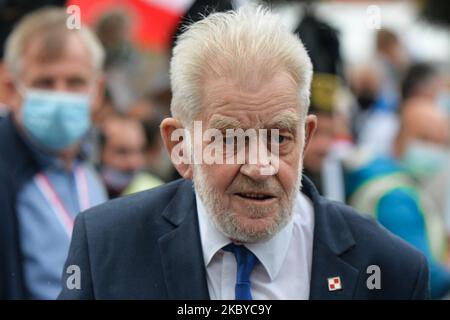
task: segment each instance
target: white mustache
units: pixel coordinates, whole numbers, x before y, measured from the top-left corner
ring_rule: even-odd
[[[232,183],[232,185],[228,188],[227,193],[231,194],[240,193],[257,193],[277,197],[283,195],[283,190],[279,183],[275,181],[271,181],[257,182],[253,181],[248,178],[243,178],[243,180],[239,179],[238,181]]]

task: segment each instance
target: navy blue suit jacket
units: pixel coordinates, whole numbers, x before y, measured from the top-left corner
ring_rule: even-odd
[[[0,300],[5,299],[25,299],[29,298],[24,279],[22,261],[23,259],[21,250],[19,228],[16,209],[16,197],[25,183],[31,179],[41,169],[33,154],[24,141],[18,130],[13,122],[12,116],[10,115],[0,121]]]
[[[206,275],[199,232],[195,198],[192,183],[186,180],[178,180],[164,186],[108,202],[78,215],[66,267],[76,265],[80,268],[81,289],[69,289],[66,282],[73,283],[72,272],[64,273],[60,299],[209,299]],[[373,221],[359,215],[352,209],[342,204],[326,200],[319,195],[311,182],[304,176],[302,191],[313,201],[315,221],[310,299],[424,299],[429,297],[427,262],[420,253]],[[381,290],[367,288],[367,268],[371,265],[379,265],[381,273]],[[342,283],[342,290],[329,291],[327,278],[339,276]]]

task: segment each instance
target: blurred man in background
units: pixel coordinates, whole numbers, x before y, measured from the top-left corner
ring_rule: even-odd
[[[395,31],[385,28],[381,28],[376,35],[376,52],[381,64],[383,71],[383,85],[385,90],[395,90],[395,84],[400,82],[403,77],[405,72],[409,66],[410,60],[408,52],[402,40]]]
[[[147,62],[142,56],[138,49],[131,40],[131,22],[132,18],[126,10],[120,9],[114,10],[108,10],[101,14],[95,25],[95,31],[105,50],[105,60],[106,86],[109,91],[115,110],[121,113],[127,113],[130,107],[138,96],[142,94],[148,86],[149,81],[141,81],[149,76],[146,64]]]
[[[400,120],[400,129],[396,137],[391,155],[379,156],[374,159],[369,155],[365,160],[363,155],[359,160],[356,155],[349,160],[353,162],[349,167],[350,171],[346,183],[347,191],[350,197],[349,203],[358,210],[370,214],[389,230],[404,239],[423,252],[426,256],[430,265],[431,285],[431,297],[436,298],[442,298],[450,291],[450,271],[443,263],[447,254],[447,239],[443,220],[433,205],[420,189],[422,183],[438,172],[447,159],[446,152],[449,131],[446,117],[437,106],[430,101],[426,102],[422,99],[411,99],[402,104]]]
[[[358,145],[368,149],[377,154],[385,154],[390,152],[398,127],[398,119],[397,112],[401,99],[398,89],[410,64],[409,54],[400,36],[392,30],[386,29],[381,29],[376,32],[375,43],[376,51],[373,58],[375,62],[361,68],[352,74],[351,80],[353,89],[357,99],[359,110],[356,112],[354,120],[354,135]]]
[[[147,119],[142,123],[144,128],[146,143],[144,150],[145,168],[135,175],[134,179],[130,183],[123,193],[126,194],[130,194],[156,187],[164,184],[163,178],[167,175],[166,171],[170,173],[173,168],[170,161],[164,152],[162,146],[162,142],[159,129],[159,125],[161,121],[156,118],[154,119]]]
[[[323,194],[323,181],[322,170],[324,162],[332,146],[335,135],[333,119],[333,114],[326,112],[313,112],[317,116],[318,122],[316,132],[305,155],[304,162],[304,172],[314,183],[321,194]]]
[[[428,63],[423,62],[419,62],[412,65],[407,71],[401,85],[401,94],[403,101],[412,98],[419,98],[431,101],[432,102],[437,102],[444,85],[442,77],[434,66]]]
[[[305,153],[304,162],[304,172],[314,183],[320,194],[324,194],[325,185],[329,182],[328,177],[324,177],[323,168],[325,160],[333,144],[335,137],[335,127],[334,118],[336,103],[337,90],[341,80],[336,75],[329,73],[324,73],[316,72],[313,76],[311,87],[311,106],[308,112],[317,116],[318,124],[315,134],[312,138],[308,149]]]
[[[103,79],[101,73],[104,56],[103,50],[93,34],[84,25],[79,29],[67,29],[66,22],[68,16],[63,9],[45,8],[25,16],[8,38],[5,50],[5,64],[9,75],[4,82],[10,114],[0,124],[0,247],[2,248],[0,260],[0,298],[15,298],[54,299],[60,289],[60,280],[71,237],[74,218],[79,212],[104,201],[106,197],[103,186],[92,168],[85,161],[86,155],[83,151],[83,140],[91,125],[91,117],[100,105],[103,92]]]
[[[349,143],[350,130],[346,128],[347,124],[342,121],[336,121],[346,118],[349,107],[349,103],[342,103],[342,93],[345,89],[344,63],[341,56],[341,47],[338,31],[315,14],[314,7],[312,3],[305,3],[305,13],[294,32],[301,38],[310,55],[314,68],[314,73],[311,88],[311,105],[309,112],[317,117],[318,123],[316,132],[310,143],[308,150],[305,154],[304,163],[304,171],[307,176],[312,179],[320,194],[334,200],[344,201],[345,195],[343,181],[343,173],[340,159],[343,154],[343,139],[345,143]]]
[[[144,149],[146,145],[146,139],[142,123],[135,119],[123,116],[112,116],[107,119],[103,125],[103,129],[100,140],[101,156],[100,173],[107,189],[109,198],[111,199],[120,196],[133,180],[138,171],[144,167],[145,162],[144,153]]]

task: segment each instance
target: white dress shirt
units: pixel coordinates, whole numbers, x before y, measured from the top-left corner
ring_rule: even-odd
[[[299,299],[304,300],[309,299],[314,225],[314,211],[311,201],[303,193],[299,192],[296,197],[293,209],[293,216],[289,223],[277,234],[272,238],[264,243],[250,244],[245,246],[256,255],[260,263],[257,263],[251,275],[251,290],[253,299]],[[221,249],[231,241],[214,226],[199,196],[196,193],[196,199],[202,248],[206,269],[209,294],[212,300],[234,300],[237,267],[234,255]]]

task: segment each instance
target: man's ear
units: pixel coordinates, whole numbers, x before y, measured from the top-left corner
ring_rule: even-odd
[[[307,148],[316,130],[317,126],[317,117],[314,115],[307,115],[305,123],[305,140],[303,154],[304,155]]]
[[[0,75],[0,79],[2,88],[1,89],[3,98],[2,102],[6,104],[11,111],[18,117],[21,107],[23,98],[17,89],[12,75],[3,64],[0,69],[1,74]]]
[[[179,120],[172,118],[166,118],[161,122],[160,129],[161,135],[166,149],[169,154],[171,161],[178,172],[183,178],[188,179],[192,179],[193,175],[193,171],[190,159],[190,146],[186,138],[183,134],[188,134]]]

